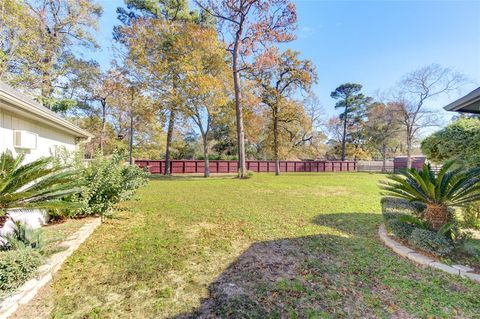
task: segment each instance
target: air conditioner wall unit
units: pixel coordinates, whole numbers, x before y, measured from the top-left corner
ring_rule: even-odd
[[[33,150],[37,148],[37,139],[38,135],[34,133],[26,131],[20,130],[15,130],[13,131],[14,137],[14,147],[16,148]]]

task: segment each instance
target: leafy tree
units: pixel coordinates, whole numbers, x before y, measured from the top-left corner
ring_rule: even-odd
[[[9,57],[0,67],[2,79],[17,87],[28,89],[36,94],[40,93],[38,98],[41,103],[52,109],[63,111],[74,104],[72,100],[63,101],[62,91],[67,85],[68,74],[75,71],[79,64],[75,55],[75,48],[81,47],[92,48],[97,47],[94,35],[97,29],[97,22],[102,13],[102,8],[92,0],[28,0],[24,2],[18,2],[12,7],[11,1],[7,1],[3,8],[7,13],[7,19],[0,19],[7,27],[6,31],[2,31],[2,57]]]
[[[303,114],[292,110],[292,104],[286,100],[301,91],[309,92],[312,84],[316,82],[317,76],[315,69],[311,61],[307,60],[300,60],[298,57],[300,53],[288,50],[280,54],[273,49],[268,56],[263,56],[256,60],[252,73],[254,79],[259,86],[259,93],[261,101],[270,108],[273,127],[273,157],[275,161],[275,174],[280,175],[279,142],[279,122],[285,122],[292,121],[292,115]],[[290,133],[291,139],[296,135],[291,131],[286,130]],[[290,111],[284,109],[290,106]],[[285,117],[285,111],[287,111],[287,117]]]
[[[230,81],[226,60],[225,51],[222,44],[218,41],[215,29],[202,27],[195,25],[189,25],[189,36],[182,37],[184,43],[180,44],[189,52],[184,56],[185,61],[191,68],[185,72],[185,102],[183,111],[197,125],[200,132],[203,145],[203,155],[205,163],[204,177],[210,176],[209,167],[209,144],[211,125],[221,108],[227,104],[228,98],[228,93],[227,88]]]
[[[58,165],[54,165],[53,159],[49,157],[39,159],[23,165],[24,157],[23,153],[15,158],[9,150],[0,154],[0,214],[5,215],[8,209],[17,208],[38,208],[47,209],[70,208],[75,207],[75,204],[62,200],[67,196],[81,192],[82,189],[78,182],[78,172]]]
[[[424,139],[421,143],[422,152],[431,160],[437,163],[443,163],[447,161],[454,160],[461,162],[473,167],[480,166],[480,119],[476,118],[459,118],[441,130],[436,132]]]
[[[28,7],[24,2],[15,0],[3,0],[0,4],[0,80],[16,86],[21,83],[25,89],[31,89],[34,84],[31,77],[26,76],[30,74],[28,69],[31,64],[38,62],[37,48],[38,44],[38,37],[36,32],[37,22]]]
[[[203,10],[218,20],[220,30],[225,34],[229,35],[227,50],[232,54],[232,70],[235,102],[239,171],[239,178],[246,178],[246,169],[244,119],[241,88],[240,76],[247,66],[243,61],[253,54],[259,55],[264,54],[268,55],[272,43],[289,41],[294,38],[291,32],[296,28],[296,10],[294,5],[286,0],[205,0],[195,0],[196,4]]]
[[[407,156],[407,167],[411,169],[411,162],[413,143],[418,136],[422,128],[432,126],[436,126],[438,122],[435,112],[428,109],[426,105],[427,102],[434,99],[439,96],[458,89],[465,81],[465,77],[460,73],[452,70],[448,68],[444,68],[437,64],[432,64],[420,68],[406,75],[399,84],[393,102],[396,103],[401,112],[402,123],[405,129],[406,134]]]
[[[343,123],[343,131],[341,145],[341,160],[345,161],[345,147],[347,136],[347,128],[357,123],[362,119],[366,105],[370,103],[371,99],[360,92],[362,88],[362,85],[353,83],[345,83],[336,88],[331,94],[331,98],[338,100],[334,108],[343,108],[344,110],[340,117]]]
[[[185,71],[184,67],[188,67],[184,59],[186,51],[180,44],[182,36],[188,36],[188,32],[185,32],[185,25],[191,23],[201,23],[200,15],[196,12],[189,10],[187,1],[151,1],[133,0],[127,2],[127,7],[130,11],[120,8],[118,10],[120,20],[126,25],[115,27],[115,38],[125,45],[128,51],[128,58],[131,62],[127,67],[136,69],[143,78],[143,82],[149,84],[159,99],[163,100],[166,104],[165,108],[168,112],[168,118],[167,137],[165,155],[165,175],[170,175],[170,170],[171,146],[174,133],[174,126],[183,101],[181,92],[182,78]]]
[[[374,103],[367,108],[367,121],[363,124],[363,129],[369,145],[381,155],[382,161],[382,172],[386,172],[386,160],[389,150],[396,149],[400,143],[402,128],[401,123],[399,119],[400,115],[400,111],[395,104]]]

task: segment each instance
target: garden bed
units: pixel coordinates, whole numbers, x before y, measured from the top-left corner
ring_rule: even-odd
[[[24,283],[14,291],[3,296],[0,305],[0,318],[7,318],[13,314],[20,305],[26,304],[35,297],[39,290],[43,287],[51,280],[54,273],[58,271],[63,263],[88,237],[100,223],[100,218],[89,218],[80,220],[70,220],[44,227],[47,244],[44,248],[43,253],[46,258],[45,262],[41,265],[35,273],[32,273],[32,278]]]
[[[423,247],[416,246],[412,240],[413,232],[416,229],[435,235],[434,232],[424,230],[421,226],[414,225],[420,221],[416,216],[420,215],[423,208],[422,203],[412,203],[404,199],[389,197],[385,197],[381,199],[382,205],[382,212],[384,217],[386,229],[393,237],[397,244],[393,245],[401,244],[408,249],[417,251],[429,258],[448,265],[460,264],[472,269],[475,273],[480,273],[480,239],[477,231],[466,229],[462,231],[471,233],[471,237],[462,241],[462,246],[441,238],[437,239],[433,238],[437,246],[427,247],[432,250],[421,249]],[[472,253],[467,253],[463,247],[468,244],[472,246]],[[446,245],[448,249],[444,249]]]
[[[388,236],[385,226],[382,224],[379,228],[379,235],[384,244],[401,256],[409,259],[419,264],[435,268],[450,274],[457,275],[468,278],[476,282],[480,283],[480,274],[475,272],[477,270],[470,267],[459,264],[448,265],[442,262],[432,254],[427,254],[423,252],[420,252],[410,245],[403,242],[397,241]]]

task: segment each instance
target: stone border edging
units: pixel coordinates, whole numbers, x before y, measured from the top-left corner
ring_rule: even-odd
[[[46,285],[52,279],[54,274],[58,271],[66,259],[86,240],[101,223],[101,218],[95,218],[95,219],[86,223],[76,232],[72,235],[68,237],[60,244],[67,249],[57,253],[49,257],[43,265],[38,268],[36,276],[25,283],[17,289],[15,294],[7,298],[0,303],[0,319],[5,319],[14,314],[20,305],[26,304],[35,297],[39,289]]]
[[[384,224],[381,224],[378,231],[379,235],[381,239],[387,247],[391,248],[394,252],[401,256],[411,260],[421,265],[425,265],[431,267],[441,270],[450,274],[457,275],[462,277],[466,277],[480,284],[480,274],[473,273],[473,269],[462,265],[454,265],[450,266],[440,262],[434,260],[422,254],[417,252],[406,246],[396,241],[389,237],[386,231]]]

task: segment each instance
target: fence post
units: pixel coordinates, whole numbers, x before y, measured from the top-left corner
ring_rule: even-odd
[[[227,161],[227,172],[230,173],[230,161]]]
[[[186,163],[187,162],[183,161],[182,170],[183,175],[185,173],[185,169]]]
[[[332,172],[336,171],[335,170],[334,166],[334,162],[332,162]]]
[[[297,172],[296,166],[296,162],[294,160],[294,172]]]
[[[170,174],[173,175],[173,161],[170,161]]]
[[[198,161],[195,161],[195,173],[198,173]]]
[[[219,173],[219,162],[217,159],[216,164],[216,172]]]

